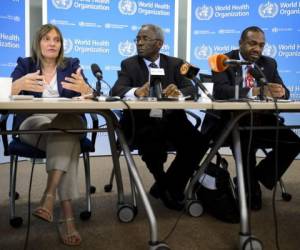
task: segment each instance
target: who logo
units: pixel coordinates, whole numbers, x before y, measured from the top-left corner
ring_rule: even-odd
[[[67,54],[68,54],[72,51],[73,47],[73,41],[71,39],[65,38],[64,39],[64,53]]]
[[[211,6],[203,5],[198,7],[197,7],[195,11],[195,15],[198,20],[209,20],[213,17],[214,11],[212,7]]]
[[[207,60],[208,57],[212,55],[212,51],[213,51],[211,47],[211,46],[203,44],[200,46],[196,46],[194,50],[194,55],[196,59],[201,60]]]
[[[118,50],[120,55],[124,57],[134,56],[132,55],[136,54],[136,46],[134,42],[129,42],[131,41],[127,40],[124,42],[120,42],[118,45]]]
[[[274,58],[276,57],[277,53],[277,47],[275,45],[269,44],[268,43],[264,46],[263,55],[268,56]]]
[[[60,9],[69,9],[71,8],[73,4],[73,0],[52,0],[52,3],[55,8]]]
[[[136,13],[137,9],[137,3],[135,1],[129,0],[120,0],[118,4],[118,8],[121,14],[126,15],[134,15]]]
[[[260,4],[258,9],[259,15],[263,18],[273,18],[278,14],[279,8],[277,4],[275,3],[271,3],[269,0],[268,2],[264,4]]]

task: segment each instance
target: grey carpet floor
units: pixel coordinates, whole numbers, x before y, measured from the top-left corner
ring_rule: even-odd
[[[148,220],[142,204],[138,199],[138,212],[133,222],[129,223],[121,223],[117,216],[117,194],[115,186],[111,193],[105,193],[103,187],[109,179],[112,163],[110,157],[91,157],[92,184],[96,186],[97,190],[92,199],[92,217],[87,221],[81,221],[78,216],[84,208],[84,178],[82,162],[80,166],[80,177],[79,181],[82,197],[74,202],[78,228],[83,240],[82,244],[75,249],[91,249],[116,250],[120,249],[131,250],[149,249],[148,242],[150,238]],[[193,218],[186,214],[166,209],[159,200],[149,197],[158,222],[158,232],[160,241],[165,239],[171,249],[182,250],[238,249],[239,243],[239,224],[233,225],[220,222],[206,213],[198,218]],[[9,169],[8,164],[0,164],[0,249],[23,249],[27,228],[27,210],[28,188],[31,167],[29,161],[22,161],[19,165],[17,188],[21,198],[17,201],[16,211],[18,215],[23,217],[24,222],[22,227],[17,229],[13,228],[9,225],[8,184]],[[287,190],[294,196],[291,202],[283,202],[280,195],[276,194],[276,206],[278,226],[278,240],[280,249],[293,250],[300,249],[300,161],[296,160],[284,177]],[[275,231],[272,202],[272,192],[263,188],[263,210],[251,213],[251,219],[252,233],[262,241],[265,249],[276,249],[275,238]],[[28,249],[70,249],[59,241],[55,222],[50,224],[31,217],[31,223]],[[45,185],[46,176],[43,164],[38,164],[34,171],[31,202],[32,209],[37,206]],[[151,176],[138,156],[134,158],[147,192],[153,181]],[[123,158],[121,162],[125,186],[125,192],[128,193],[128,177]],[[233,171],[233,162],[231,157],[227,157],[230,164],[230,171]],[[54,214],[58,218],[58,206]],[[126,200],[130,201],[130,197],[126,194]]]

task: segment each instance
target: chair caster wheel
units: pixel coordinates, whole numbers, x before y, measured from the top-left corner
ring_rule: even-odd
[[[10,225],[14,228],[19,228],[23,223],[23,219],[20,217],[12,217],[14,218],[10,219]]]
[[[249,237],[243,244],[242,249],[245,250],[262,250],[263,248],[262,242],[256,238],[254,237]]]
[[[163,242],[156,242],[155,244],[151,243],[153,244],[149,243],[150,245],[150,250],[170,250],[169,246],[165,243]]]
[[[125,204],[126,205],[121,205],[118,210],[117,215],[120,221],[126,223],[132,222],[134,219],[137,213],[137,209],[136,207],[131,205]]]
[[[198,200],[192,200],[194,201],[189,201],[188,205],[187,206],[187,210],[190,216],[195,217],[200,217],[204,212],[203,206],[201,204]]]
[[[14,199],[17,200],[18,200],[20,196],[18,192],[15,192]],[[9,195],[10,197],[10,192]]]
[[[111,192],[112,188],[112,185],[110,184],[108,184],[104,186],[104,191],[107,192]]]
[[[288,202],[292,199],[292,195],[288,193],[282,193],[282,198],[283,200]]]
[[[89,220],[91,216],[91,212],[89,211],[84,211],[80,213],[80,219],[83,221]]]
[[[92,194],[96,193],[96,187],[94,186],[90,186],[90,193]]]

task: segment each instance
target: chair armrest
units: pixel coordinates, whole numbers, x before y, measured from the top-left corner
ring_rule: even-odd
[[[121,110],[113,110],[113,113],[117,116],[118,120],[122,117],[123,113],[123,111]]]
[[[196,114],[191,111],[187,110],[185,112],[190,116],[195,119],[195,128],[198,129],[200,127],[201,123],[201,118]]]
[[[89,113],[90,118],[91,116],[92,124],[92,128],[94,129],[98,129],[99,125],[99,121],[97,115],[98,114],[93,113]],[[91,140],[93,144],[94,146],[95,144],[96,139],[97,135],[97,132],[92,132]]]
[[[0,123],[0,131],[6,131],[7,129],[7,125],[6,125],[9,115],[10,114],[1,114]],[[8,152],[8,138],[7,134],[3,134],[1,135],[2,137],[2,141],[4,149],[4,154],[5,156],[9,155]]]

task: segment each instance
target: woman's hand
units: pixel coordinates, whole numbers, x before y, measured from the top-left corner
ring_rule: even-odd
[[[82,95],[87,95],[92,93],[93,91],[93,90],[85,81],[81,73],[82,68],[78,68],[76,71],[76,73],[72,73],[71,76],[72,77],[65,77],[65,81],[62,82],[62,84],[63,88],[71,90],[79,93]]]
[[[37,70],[37,71],[33,73],[29,73],[13,82],[12,87],[12,95],[17,95],[23,90],[28,91],[39,92],[43,92],[44,89],[43,84],[43,80],[44,80],[42,75],[40,75],[40,70]]]

